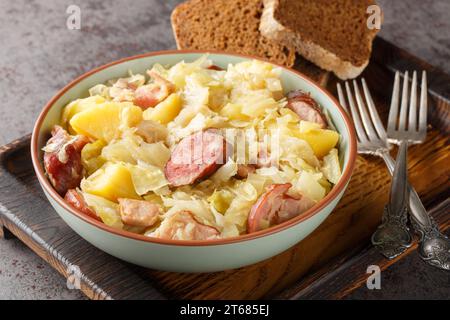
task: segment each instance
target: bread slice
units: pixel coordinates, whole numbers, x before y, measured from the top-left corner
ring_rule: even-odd
[[[367,27],[367,17],[366,10],[369,5],[376,4],[374,0],[342,0],[338,1],[320,0],[264,0],[264,9],[260,25],[260,31],[265,36],[286,45],[293,45],[298,53],[308,60],[326,70],[333,71],[339,78],[344,79],[357,77],[369,63],[372,47],[372,42],[378,31],[377,29],[371,30]]]
[[[279,44],[262,36],[259,31],[260,18],[263,10],[263,4],[261,0],[191,0],[178,5],[172,13],[171,18],[172,25],[178,49],[220,50],[232,53],[255,55],[286,66],[293,66],[295,59],[295,51],[292,47]]]

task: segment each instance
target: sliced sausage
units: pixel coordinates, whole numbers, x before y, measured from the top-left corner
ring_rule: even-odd
[[[89,216],[96,219],[97,220],[101,221],[100,217],[96,214],[96,212],[87,205],[82,195],[75,189],[71,189],[66,192],[66,193],[64,197],[64,200],[69,204],[76,209]]]
[[[298,199],[292,197],[286,194],[289,189],[292,185],[289,183],[284,184],[273,184],[269,186],[266,192],[262,194],[256,203],[252,207],[249,214],[247,224],[247,230],[249,234],[283,222],[297,216],[310,208],[314,205],[313,201],[305,197]]]
[[[160,210],[159,206],[155,204],[148,201],[122,198],[119,198],[119,210],[123,223],[131,226],[142,227],[149,227],[155,224],[159,219]]]
[[[170,158],[166,165],[164,170],[166,178],[172,186],[179,186],[192,184],[206,178],[214,173],[219,167],[225,163],[227,152],[227,148],[232,148],[227,143],[224,137],[216,129],[210,129],[197,132],[181,140],[173,150]]]
[[[168,96],[175,91],[175,85],[165,79],[155,72],[153,71],[148,71],[149,76],[153,78],[154,82],[137,88],[134,94],[134,98],[133,103],[143,109],[145,109],[156,106],[160,102],[162,101]]]
[[[187,210],[183,210],[175,213],[163,221],[158,229],[150,235],[159,238],[177,240],[206,240],[218,238],[221,233],[216,228],[200,223],[195,217],[193,213]]]
[[[291,91],[287,96],[288,100],[287,108],[288,107],[297,114],[301,120],[318,123],[322,129],[328,127],[327,120],[316,101],[308,94],[300,90]]]
[[[70,189],[78,187],[83,176],[83,167],[81,161],[81,151],[85,144],[89,142],[88,138],[84,136],[70,136],[61,126],[55,126],[52,131],[52,136],[47,142],[46,146],[43,148],[44,152],[44,167],[50,182],[59,194],[63,196]]]

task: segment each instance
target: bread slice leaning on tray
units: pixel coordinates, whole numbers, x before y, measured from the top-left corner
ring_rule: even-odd
[[[367,8],[377,3],[373,0],[361,0],[357,1],[349,0],[334,1],[322,0],[264,0],[264,10],[261,18],[260,29],[262,35],[281,44],[293,46],[300,55],[325,70],[331,71],[342,80],[358,77],[369,63],[372,48],[372,42],[379,30],[369,28],[367,23],[368,17]]]

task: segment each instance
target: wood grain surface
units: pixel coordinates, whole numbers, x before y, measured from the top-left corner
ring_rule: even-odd
[[[382,271],[403,258],[410,254],[414,254],[418,244],[416,238],[414,242],[402,255],[390,260],[383,257],[372,245],[368,244],[361,249],[357,247],[353,250],[349,250],[327,266],[307,276],[274,297],[277,299],[319,299],[325,297],[332,299],[341,299],[345,297],[354,290],[366,283],[368,276],[373,273],[367,273],[368,266],[378,266]],[[447,199],[429,211],[435,219],[443,232],[448,231],[450,227],[450,220],[449,216],[450,208],[450,200]]]
[[[367,266],[376,262],[385,267],[396,261],[383,260],[376,252],[366,245],[369,237],[379,223],[383,207],[388,197],[390,178],[384,165],[379,158],[358,156],[355,172],[344,197],[330,216],[307,238],[292,248],[277,256],[257,264],[239,269],[207,274],[183,274],[149,270],[127,264],[106,254],[91,246],[77,235],[58,217],[45,198],[32,169],[29,153],[29,137],[20,140],[0,149],[0,223],[23,241],[62,274],[67,277],[73,274],[72,264],[78,266],[81,272],[81,288],[88,297],[94,299],[153,299],[176,298],[203,299],[312,298],[341,298],[363,283]],[[450,148],[447,134],[449,127],[448,111],[450,107],[448,86],[450,82],[448,75],[378,38],[375,43],[373,60],[364,73],[382,117],[386,117],[394,71],[427,69],[428,73],[430,100],[430,126],[426,142],[421,145],[412,146],[409,151],[410,179],[428,209],[432,209],[441,226],[448,227],[450,219],[448,213]],[[326,73],[313,74],[323,84],[329,77],[328,90],[335,92],[336,79]]]

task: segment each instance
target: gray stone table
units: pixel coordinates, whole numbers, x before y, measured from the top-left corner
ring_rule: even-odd
[[[33,123],[44,104],[62,86],[86,71],[116,59],[149,51],[175,48],[169,17],[171,10],[180,1],[135,0],[131,1],[91,0],[84,1],[78,0],[0,0],[0,145],[31,132]],[[385,21],[380,35],[450,73],[450,2],[446,0],[379,0],[385,12]],[[79,292],[66,289],[65,280],[18,240],[0,240],[0,299],[81,299],[85,297]],[[362,287],[348,298],[450,298],[450,274],[428,268],[414,254],[382,273],[382,290],[372,291]],[[71,3],[81,7],[81,30],[68,30],[66,26],[66,9]]]

